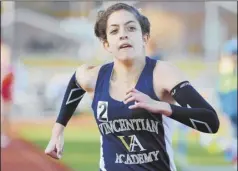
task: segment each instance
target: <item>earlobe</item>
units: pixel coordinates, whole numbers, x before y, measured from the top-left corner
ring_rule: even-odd
[[[103,42],[104,49],[110,53],[111,53],[108,42],[106,41]]]
[[[146,33],[143,37],[144,46],[145,45],[147,44],[149,39],[149,35],[147,34]]]

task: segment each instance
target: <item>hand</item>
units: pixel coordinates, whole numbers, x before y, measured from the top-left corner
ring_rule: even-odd
[[[124,104],[126,104],[132,101],[135,101],[135,104],[130,106],[129,105],[129,109],[143,108],[152,113],[159,113],[163,114],[167,116],[169,116],[172,114],[172,110],[169,104],[165,102],[157,101],[152,99],[147,95],[139,91],[134,88],[128,91],[124,100]]]
[[[53,135],[47,146],[45,150],[45,154],[46,154],[55,159],[60,159],[62,156],[64,144],[64,139],[63,134],[62,132],[59,136],[55,136]]]

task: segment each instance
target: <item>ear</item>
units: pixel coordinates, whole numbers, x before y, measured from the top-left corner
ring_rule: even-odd
[[[110,49],[109,44],[107,41],[103,40],[102,41],[104,49],[110,53],[111,53]]]
[[[149,34],[145,34],[144,36],[143,34],[143,39],[144,45],[148,45],[147,44],[149,40],[150,36]]]

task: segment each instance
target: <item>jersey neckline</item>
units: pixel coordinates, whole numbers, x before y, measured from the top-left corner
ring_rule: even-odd
[[[110,83],[112,72],[113,72],[114,62],[112,62],[112,66],[111,64],[109,71],[110,75],[108,78],[107,83],[107,94],[110,99],[111,100],[115,102],[120,103],[124,105],[124,102],[116,99],[111,96],[110,91]],[[137,89],[138,89],[139,82],[140,82],[142,78],[144,73],[145,73],[145,70],[148,64],[148,57],[146,56],[145,60],[145,64],[143,70],[142,70],[138,79],[134,88]]]

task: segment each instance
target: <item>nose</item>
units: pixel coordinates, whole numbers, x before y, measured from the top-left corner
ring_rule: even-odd
[[[122,40],[128,39],[128,37],[125,29],[121,29],[120,34],[120,38],[119,36],[120,40]]]
[[[120,35],[120,40],[123,40],[128,39],[128,36],[124,35],[122,35],[121,37]]]

